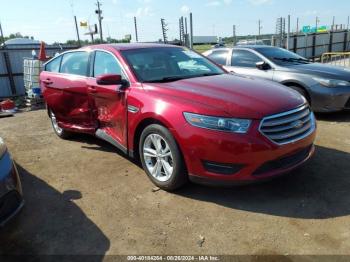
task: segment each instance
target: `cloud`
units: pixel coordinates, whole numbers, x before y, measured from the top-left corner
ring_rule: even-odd
[[[126,14],[126,17],[144,17],[153,16],[152,8],[148,6],[146,7],[142,7],[138,8],[135,12],[131,12]]]
[[[221,4],[221,2],[219,1],[211,1],[207,3],[206,2],[206,6],[220,6]]]
[[[190,8],[186,5],[183,5],[180,9],[181,13],[186,14],[190,12]]]
[[[217,6],[226,5],[230,5],[232,2],[232,0],[212,0],[208,2],[204,5],[210,7]]]
[[[247,0],[252,4],[257,6],[260,5],[268,4],[272,3],[273,0]]]

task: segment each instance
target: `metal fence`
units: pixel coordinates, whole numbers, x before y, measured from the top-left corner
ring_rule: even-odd
[[[288,49],[302,56],[307,58],[312,59],[320,58],[323,53],[336,52],[343,52],[350,51],[350,47],[349,43],[350,41],[349,36],[349,32],[346,30],[342,30],[338,31],[333,31],[321,33],[303,34],[296,34],[290,35],[288,45]],[[287,38],[279,39],[275,38],[273,41],[273,46],[279,46],[287,48]]]
[[[38,55],[40,47],[41,46],[32,44],[28,45],[22,45],[15,45],[1,46],[0,49],[0,98],[4,98],[21,96],[25,95],[25,92],[23,76],[23,64],[24,58],[32,57],[32,50],[35,50]],[[62,46],[46,46],[46,52],[48,56],[54,56],[55,53],[78,48],[75,46],[69,46],[66,45]]]
[[[321,63],[329,64],[337,66],[348,67],[350,67],[350,52],[331,52],[329,53],[324,53],[321,57]]]

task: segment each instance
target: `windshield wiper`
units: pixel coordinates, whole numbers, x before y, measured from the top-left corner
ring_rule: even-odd
[[[160,79],[148,80],[143,82],[154,83],[158,83],[169,82],[176,81],[188,78],[189,77],[181,76],[167,76],[169,77],[164,77]]]
[[[281,58],[275,57],[272,59],[277,60],[288,62],[295,62],[306,63],[310,63],[310,61],[306,59],[302,58]]]

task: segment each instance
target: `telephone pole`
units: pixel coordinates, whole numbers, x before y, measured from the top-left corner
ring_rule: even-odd
[[[102,44],[103,41],[103,36],[102,25],[102,21],[103,17],[102,16],[102,12],[101,7],[102,5],[99,0],[97,0],[96,6],[97,4],[97,10],[95,12],[98,16],[99,26],[100,38]]]
[[[79,47],[81,46],[81,44],[79,32],[77,20],[76,16],[74,16],[75,25],[76,29],[77,38]],[[1,25],[0,27],[1,29]]]
[[[235,46],[236,42],[236,27],[237,26],[233,25],[233,46]]]
[[[1,23],[0,21],[0,39],[2,43],[6,42],[4,41],[4,37]]]
[[[166,33],[168,30],[166,22],[165,24],[165,19],[162,18],[161,21],[162,32],[163,36],[163,40],[165,44],[168,43],[167,33]]]
[[[137,25],[137,21],[136,17],[134,17],[134,21],[135,31],[135,37],[137,43],[138,41],[138,34]]]
[[[260,36],[261,35],[261,31],[262,27],[261,24],[261,20],[259,20],[258,23],[258,28],[259,26],[258,31],[258,35]]]

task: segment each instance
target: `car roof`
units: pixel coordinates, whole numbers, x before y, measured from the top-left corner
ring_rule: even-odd
[[[181,48],[181,47],[173,45],[158,43],[124,43],[122,44],[103,44],[88,46],[88,48],[93,49],[111,49],[111,48],[119,51],[126,50],[138,49],[149,48],[172,48],[176,47]]]
[[[243,45],[241,46],[236,46],[232,48],[233,47],[229,48],[228,47],[222,48],[217,48],[209,50],[209,51],[220,50],[230,50],[234,49],[232,50],[239,49],[249,49],[256,50],[264,48],[264,49],[269,48],[274,49],[272,48],[277,48],[279,47],[264,45]]]

